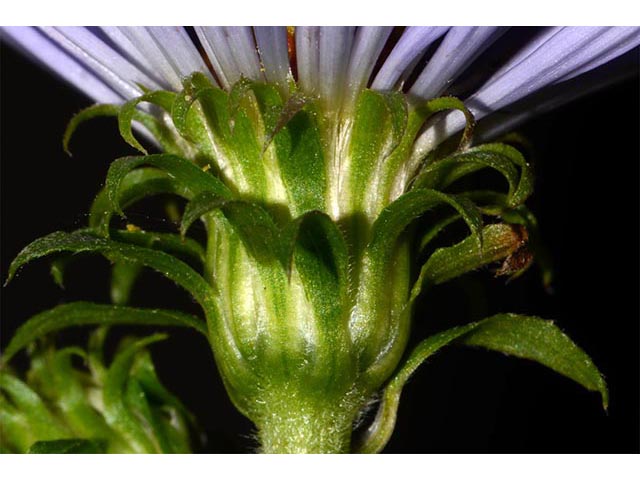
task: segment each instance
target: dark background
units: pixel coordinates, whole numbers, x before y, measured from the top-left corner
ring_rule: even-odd
[[[551,250],[557,271],[552,294],[545,291],[534,268],[519,280],[508,285],[485,271],[474,274],[464,289],[459,285],[445,286],[423,298],[415,319],[416,340],[444,328],[502,311],[529,313],[556,320],[566,333],[590,354],[608,380],[611,400],[608,414],[603,412],[598,396],[538,365],[493,353],[452,347],[441,352],[420,369],[404,390],[396,430],[386,452],[639,452],[639,246],[639,82],[637,76],[606,90],[590,95],[523,125],[519,130],[536,146],[537,190],[529,205],[539,217],[543,238]],[[96,120],[82,127],[73,141],[74,158],[67,157],[61,149],[61,135],[70,116],[91,102],[1,43],[1,272],[4,280],[10,261],[29,241],[58,229],[71,230],[85,225],[88,207],[101,185],[111,159],[132,152],[120,139],[113,120]],[[154,347],[154,357],[162,380],[190,406],[208,433],[209,442],[204,450],[210,452],[243,452],[255,448],[251,423],[234,410],[225,394],[205,341],[196,334],[175,330],[171,339]],[[1,292],[1,344],[6,345],[15,329],[31,315],[62,302],[81,299],[108,302],[108,263],[100,258],[88,258],[70,267],[64,291],[54,285],[48,273],[48,261],[34,262]],[[157,275],[146,272],[133,298],[134,305],[178,307],[198,313],[188,296]],[[150,227],[165,228],[156,203],[142,204],[129,218]],[[485,296],[468,295],[470,287],[486,289]],[[66,340],[85,338],[79,332],[63,334]],[[486,305],[472,305],[469,298],[486,298]]]

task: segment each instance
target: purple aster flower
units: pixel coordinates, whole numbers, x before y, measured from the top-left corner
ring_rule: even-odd
[[[391,27],[298,27],[293,40],[285,27],[196,27],[192,30],[178,27],[3,27],[5,37],[44,64],[97,102],[121,103],[142,94],[142,87],[180,90],[182,78],[196,71],[204,72],[220,87],[228,89],[241,78],[275,83],[286,93],[294,79],[303,92],[321,97],[334,109],[349,109],[360,90],[367,87],[381,91],[402,91],[418,98],[428,99],[453,92],[468,104],[477,121],[495,115],[509,128],[537,113],[575,97],[575,86],[568,92],[558,87],[616,59],[640,44],[640,27],[552,27],[529,29],[494,27],[411,27],[395,30]],[[426,129],[415,145],[420,155],[463,127],[465,119],[451,113],[432,128]],[[532,96],[537,107],[509,113],[508,106]],[[608,78],[599,77],[595,83],[604,84]],[[549,91],[549,97],[535,95]],[[592,80],[581,89],[591,88]]]
[[[111,164],[104,187],[94,201],[86,230],[54,233],[23,248],[9,269],[9,277],[30,260],[58,252],[98,252],[113,261],[113,305],[72,304],[61,306],[25,323],[6,349],[9,357],[40,335],[72,324],[131,324],[187,326],[207,337],[231,401],[256,425],[263,452],[378,452],[392,435],[402,388],[410,376],[429,356],[450,343],[486,348],[539,362],[600,395],[607,408],[608,387],[592,360],[551,322],[530,315],[500,314],[427,337],[407,354],[415,300],[425,291],[472,271],[497,263],[495,274],[516,278],[528,269],[536,256],[545,271],[535,216],[524,204],[533,191],[533,170],[528,159],[509,143],[480,143],[499,136],[528,118],[624,76],[640,39],[640,27],[553,27],[529,29],[486,27],[4,27],[4,37],[99,103],[74,116],[64,137],[65,148],[78,124],[97,115],[116,116],[123,139],[143,155],[121,157]],[[201,308],[205,319],[172,311],[135,309],[125,305],[142,266],[151,267],[190,293]],[[161,193],[183,198],[185,209],[176,214],[181,232],[155,233],[131,224],[118,231],[113,220],[141,198]],[[507,191],[469,187],[479,170],[493,170],[506,179]],[[134,125],[156,143],[162,153],[149,154],[133,134]],[[354,438],[354,427],[374,403],[378,410],[367,429]],[[188,236],[195,221],[201,221],[206,240]],[[116,414],[105,421],[144,431]],[[461,241],[454,224],[469,232]]]

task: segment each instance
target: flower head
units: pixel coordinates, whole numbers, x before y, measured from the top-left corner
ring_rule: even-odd
[[[57,232],[26,247],[14,261],[9,274],[32,259],[58,251],[96,251],[116,262],[116,269],[130,264],[150,266],[189,291],[202,307],[207,321],[155,313],[156,321],[194,327],[208,338],[229,394],[240,411],[257,423],[264,449],[275,451],[343,451],[350,448],[353,422],[373,398],[383,391],[378,416],[358,448],[362,451],[378,451],[389,438],[402,385],[423,360],[450,341],[485,347],[540,361],[607,398],[606,384],[587,356],[550,323],[531,317],[503,315],[446,331],[422,342],[411,356],[405,357],[414,302],[423,290],[494,262],[503,262],[497,273],[517,276],[530,265],[536,239],[536,220],[523,204],[533,190],[533,170],[522,154],[511,146],[498,143],[473,145],[475,123],[511,105],[534,100],[545,89],[561,95],[564,84],[629,51],[640,43],[640,28],[546,28],[524,31],[493,27],[295,27],[145,27],[61,28],[6,28],[8,37],[44,60],[55,58],[52,68],[99,101],[110,103],[82,110],[69,124],[64,145],[80,122],[97,115],[117,116],[122,138],[143,154],[113,161],[105,186],[92,205],[89,229],[71,233]],[[144,196],[171,193],[186,199],[178,240],[169,234],[115,229],[111,218]],[[506,178],[507,192],[460,187],[460,180],[488,168]],[[460,242],[435,249],[432,241],[455,222],[467,227],[471,234]],[[132,121],[143,125],[164,153],[149,155],[132,133]],[[186,237],[194,221],[201,220],[206,230],[206,246]],[[518,108],[492,126],[488,134],[527,117]],[[418,237],[414,220],[427,212],[435,218]],[[416,258],[427,258],[418,272],[413,271]]]

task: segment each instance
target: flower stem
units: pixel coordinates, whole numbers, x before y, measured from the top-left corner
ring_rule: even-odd
[[[264,413],[257,422],[261,453],[349,453],[353,421],[355,416],[354,408],[344,406],[344,402],[337,402],[333,404],[319,403],[302,399],[296,395],[291,395],[283,393],[265,405]]]

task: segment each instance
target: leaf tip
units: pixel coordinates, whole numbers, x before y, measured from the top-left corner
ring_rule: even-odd
[[[73,155],[69,147],[69,139],[65,139],[67,138],[63,139],[63,150],[68,157],[72,158],[73,156]]]
[[[132,133],[126,137],[124,137],[125,141],[132,147],[137,150],[144,155],[149,155],[148,152],[139,142],[133,135]]]
[[[77,126],[75,120],[74,122],[75,116],[67,125],[63,134],[62,143],[63,150],[69,157],[73,156],[69,146],[72,137],[75,130]]]
[[[600,384],[598,390],[601,396],[603,410],[607,416],[609,412],[609,391],[604,377],[600,373]]]
[[[12,280],[15,276],[17,272],[18,268],[15,264],[15,259],[10,266],[9,269],[6,280],[3,284],[3,287],[6,287]]]
[[[186,239],[186,235],[190,225],[190,222],[185,222],[185,218],[184,216],[182,220],[180,223],[179,233],[182,241],[184,242]]]

